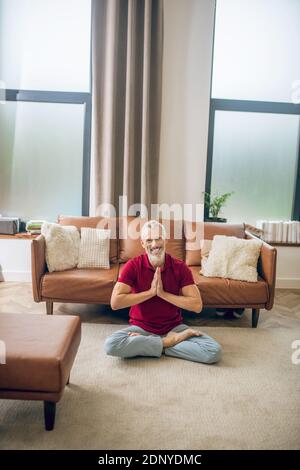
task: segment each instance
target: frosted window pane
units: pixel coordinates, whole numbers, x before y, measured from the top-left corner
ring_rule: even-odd
[[[39,218],[56,221],[58,213],[81,215],[83,149],[83,137],[84,105],[64,104],[8,102],[4,105],[0,105],[0,214],[5,215],[18,216],[24,219]]]
[[[91,4],[90,0],[0,0],[0,80],[4,81],[7,88],[32,90],[67,91],[89,91],[90,37],[90,26]]]
[[[294,82],[300,79],[300,56],[299,52],[300,38],[300,0],[217,0],[214,51],[212,97],[216,98],[290,102],[297,86]]]
[[[245,222],[254,223],[260,219],[278,220],[290,219],[291,216],[297,164],[297,155],[299,143],[299,116],[288,115],[238,112],[217,111],[215,117],[215,125],[211,192],[221,194],[226,192],[235,191],[223,210],[223,216],[227,218],[229,222]]]

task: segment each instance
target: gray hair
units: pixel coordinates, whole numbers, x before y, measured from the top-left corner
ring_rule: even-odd
[[[148,229],[149,230],[159,228],[161,229],[162,233],[162,238],[165,239],[167,238],[166,234],[166,230],[164,226],[156,220],[150,220],[143,225],[141,232],[141,239],[145,239],[147,236]]]

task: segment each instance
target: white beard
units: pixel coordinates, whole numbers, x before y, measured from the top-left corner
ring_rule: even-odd
[[[160,266],[164,263],[165,257],[165,251],[163,251],[158,255],[154,255],[150,253],[148,253],[148,256],[150,261],[152,265],[156,266]]]

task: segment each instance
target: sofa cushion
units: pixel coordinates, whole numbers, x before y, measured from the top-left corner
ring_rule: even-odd
[[[215,235],[221,235],[234,236],[240,238],[245,238],[245,233],[244,224],[232,224],[209,222],[205,222],[185,221],[184,224],[185,246],[185,261],[188,266],[192,266],[201,265],[201,247],[204,240],[212,240]]]
[[[231,306],[263,304],[267,302],[269,297],[269,292],[267,283],[259,276],[257,283],[251,283],[244,281],[233,280],[216,277],[205,277],[199,273],[199,266],[189,266],[193,274],[194,282],[198,287],[205,306]]]
[[[117,238],[118,232],[118,218],[114,217],[108,218],[104,217],[100,217],[78,216],[79,217],[72,216],[68,216],[60,215],[58,218],[58,223],[61,225],[73,225],[77,227],[80,231],[82,227],[86,227],[104,229],[111,229],[110,246],[110,263],[117,263],[118,259],[118,242]]]
[[[79,255],[78,268],[103,268],[108,269],[110,268],[109,259],[110,235],[110,230],[104,229],[97,229],[86,227],[81,227],[81,237],[79,251]]]
[[[141,219],[138,217],[129,216],[125,217],[119,217],[119,261],[123,263],[128,261],[130,259],[140,255],[144,253],[144,250],[141,244],[139,236],[143,222],[141,225]]]
[[[144,253],[144,250],[141,244],[140,237],[141,228],[142,228],[147,219],[142,219],[138,217],[121,217],[119,220],[119,227],[120,233],[119,237],[120,249],[120,262],[124,263],[131,259]],[[167,253],[176,258],[182,260],[184,259],[184,249],[183,226],[183,221],[177,221],[160,219],[160,222],[165,226],[168,240],[167,242],[166,249]]]
[[[184,226],[185,248],[185,261],[188,266],[192,266],[201,265],[201,246],[204,239],[204,222],[188,221],[184,221]]]
[[[47,273],[43,276],[41,290],[43,299],[51,299],[64,302],[93,303],[98,303],[109,304],[113,288],[118,276],[118,264],[113,264],[110,269],[91,268],[85,269],[74,269],[61,272]]]
[[[46,392],[60,392],[64,387],[68,379],[70,372],[80,341],[81,334],[80,317],[63,315],[51,316],[36,314],[0,314],[0,323],[1,339],[6,343],[6,364],[0,365],[0,389],[5,389]]]
[[[206,259],[202,258],[202,267],[201,274],[208,277],[218,277],[251,282],[257,282],[257,265],[262,243],[262,241],[254,239],[250,240],[241,239],[236,237],[228,236],[216,235],[213,240],[211,249],[207,258]]]
[[[78,230],[75,226],[65,226],[63,227],[58,224],[45,222],[42,226],[41,232],[45,239],[46,245],[46,249],[45,253],[46,261],[49,272],[71,269],[77,266],[79,253],[80,237]]]

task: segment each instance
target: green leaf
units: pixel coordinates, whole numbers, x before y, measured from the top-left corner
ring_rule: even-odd
[[[205,207],[209,209],[209,212],[212,217],[218,217],[219,213],[222,208],[226,203],[228,199],[234,192],[228,192],[221,195],[217,195],[213,196],[207,192],[203,192],[204,196],[204,201]]]

